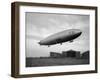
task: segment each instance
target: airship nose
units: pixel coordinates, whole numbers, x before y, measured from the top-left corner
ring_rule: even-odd
[[[76,33],[80,35],[82,34],[82,31],[80,30],[79,29]]]
[[[82,31],[81,30],[77,30],[76,33],[78,34],[82,34]]]
[[[82,34],[82,32],[79,33]]]

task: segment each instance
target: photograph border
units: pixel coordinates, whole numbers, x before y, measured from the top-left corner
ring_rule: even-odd
[[[95,6],[89,6],[73,5],[57,4],[51,4],[43,3],[39,3],[23,2],[13,2],[11,5],[11,76],[16,78],[35,77],[48,76],[65,75],[80,74],[93,73],[97,73],[98,69],[97,71],[97,55],[98,57],[97,52],[97,48],[98,50],[97,46],[98,42],[97,44],[97,29],[98,31],[97,27],[97,23],[98,25],[97,20],[97,12],[98,14],[97,9],[97,7]],[[19,11],[20,13],[19,8],[21,6],[35,6],[44,7],[48,7],[63,8],[68,8],[79,9],[94,10],[95,10],[95,70],[84,71],[80,71],[66,72],[59,72],[51,73],[35,74],[24,74],[20,75],[19,72],[20,72],[20,68],[19,65],[20,67],[19,61],[20,63],[19,49],[20,51],[19,47],[20,43],[19,45],[20,41],[19,36],[20,35],[19,24],[20,24],[19,17],[20,16]]]

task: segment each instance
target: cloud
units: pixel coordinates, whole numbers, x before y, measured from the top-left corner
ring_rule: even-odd
[[[26,23],[25,21],[26,25],[26,44],[27,48],[26,46],[27,53],[26,53],[28,57],[31,56],[48,56],[50,51],[55,51],[60,52],[64,50],[67,50],[72,49],[77,50],[84,51],[89,49],[89,35],[90,37],[89,26],[90,26],[89,23],[90,23],[89,20],[89,15],[72,15],[68,14],[64,15],[60,14],[54,14],[38,13],[26,13]],[[71,44],[67,42],[62,44],[62,46],[58,44],[56,45],[54,45],[49,48],[46,46],[41,46],[37,44],[38,41],[43,39],[46,38],[46,37],[61,31],[66,30],[68,29],[80,29],[82,32],[81,36],[75,39],[73,43],[71,43]]]

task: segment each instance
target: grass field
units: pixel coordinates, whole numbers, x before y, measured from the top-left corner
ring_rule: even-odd
[[[71,58],[50,58],[52,57],[46,58],[47,57],[39,58],[33,58],[29,57],[31,58],[26,58],[26,67],[33,67],[46,66],[52,66],[65,65],[78,65],[85,64],[89,64],[89,59],[83,59],[79,58],[81,59]]]

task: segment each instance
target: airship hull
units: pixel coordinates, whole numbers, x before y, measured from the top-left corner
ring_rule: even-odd
[[[69,29],[71,30],[67,30],[57,33],[55,33],[55,34],[48,37],[44,39],[39,42],[40,45],[49,45],[47,46],[51,45],[58,44],[60,43],[61,44],[68,41],[71,41],[81,35],[82,32],[80,30],[76,29]]]

